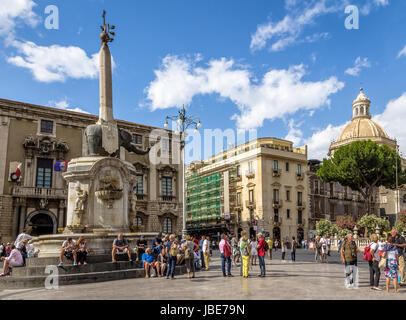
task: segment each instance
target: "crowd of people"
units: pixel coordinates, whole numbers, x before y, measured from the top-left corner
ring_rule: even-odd
[[[290,259],[293,263],[296,259],[296,250],[299,245],[294,236],[290,242],[288,238],[271,240],[260,233],[255,237],[248,237],[247,231],[242,231],[239,239],[234,235],[222,234],[218,242],[208,236],[194,237],[187,235],[183,238],[177,237],[173,234],[164,236],[160,232],[152,241],[152,245],[148,247],[148,242],[142,234],[132,249],[129,242],[121,232],[113,242],[111,254],[113,263],[123,257],[132,263],[134,257],[136,261],[140,261],[145,272],[145,278],[155,277],[165,277],[169,279],[175,279],[175,267],[185,263],[188,279],[195,278],[197,270],[210,270],[211,261],[213,250],[218,248],[221,259],[221,269],[223,277],[233,277],[231,265],[240,266],[240,276],[248,278],[250,269],[258,263],[260,271],[259,277],[266,277],[266,265],[265,261],[266,253],[272,261],[272,251],[281,248],[281,260],[285,261],[286,252],[290,252]],[[387,238],[379,237],[375,234],[370,235],[370,244],[364,249],[363,259],[368,261],[371,289],[381,291],[379,285],[382,269],[386,280],[386,292],[389,292],[391,279],[396,293],[399,286],[406,285],[405,274],[404,250],[406,246],[405,238],[398,234],[397,230],[393,229]],[[0,243],[0,261],[4,262],[1,277],[9,275],[12,268],[24,266],[27,259],[38,255],[29,243],[32,238],[25,230],[17,238],[14,243]],[[338,242],[338,250],[341,260],[345,267],[345,287],[350,288],[357,286],[358,276],[358,255],[360,251],[351,233]],[[60,251],[59,266],[63,267],[63,257],[73,261],[74,266],[87,264],[88,247],[86,237],[80,236],[76,241],[70,235],[63,243]],[[305,238],[300,243],[305,250],[314,250],[314,262],[328,263],[332,244],[332,239],[331,235],[316,236],[309,244]]]

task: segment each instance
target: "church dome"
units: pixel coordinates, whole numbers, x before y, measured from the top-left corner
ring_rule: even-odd
[[[361,88],[360,92],[356,99],[354,100],[352,105],[353,111],[353,115],[350,123],[347,124],[340,134],[337,140],[330,145],[329,155],[333,154],[335,150],[344,145],[350,144],[353,142],[361,140],[371,140],[381,145],[384,144],[394,149],[396,148],[396,141],[390,138],[386,133],[382,127],[371,119],[370,110],[370,104],[371,102],[366,96]]]
[[[339,136],[337,142],[353,138],[359,138],[363,139],[374,138],[380,137],[389,138],[385,131],[375,122],[368,118],[356,118],[351,121],[343,130]]]

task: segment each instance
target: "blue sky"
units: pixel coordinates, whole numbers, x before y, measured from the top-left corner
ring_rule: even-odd
[[[372,115],[385,129],[390,136],[399,138],[400,149],[406,152],[406,85],[404,78],[406,67],[406,42],[405,29],[406,2],[399,0],[322,0],[318,1],[278,0],[235,1],[191,0],[119,0],[0,0],[0,98],[98,113],[97,53],[100,47],[99,36],[102,10],[106,8],[108,21],[117,26],[117,38],[110,46],[115,63],[113,75],[114,111],[115,118],[162,127],[166,115],[176,114],[176,106],[186,105],[191,114],[199,115],[205,129],[258,129],[258,136],[269,136],[291,139],[297,146],[305,144],[309,146],[309,157],[321,158],[326,155],[329,143],[334,139],[351,116],[351,105],[361,85],[370,99]],[[359,12],[359,30],[347,30],[343,24],[348,15],[344,11],[347,4],[357,5]],[[43,24],[47,16],[44,11],[49,4],[59,8],[59,30],[47,30]]]

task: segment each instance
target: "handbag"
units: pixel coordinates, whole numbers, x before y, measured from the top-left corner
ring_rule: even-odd
[[[378,265],[379,268],[382,269],[386,268],[386,264],[387,260],[386,258],[381,258]]]

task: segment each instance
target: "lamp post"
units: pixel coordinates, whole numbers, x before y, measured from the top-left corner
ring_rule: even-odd
[[[396,146],[396,170],[395,174],[396,184],[396,191],[395,195],[396,205],[395,207],[396,211],[396,219],[398,218],[399,208],[399,197],[398,180],[398,153],[399,149],[396,138],[395,140]]]
[[[167,116],[164,126],[167,129],[169,126],[168,120],[176,121],[177,128],[175,131],[175,135],[180,133],[181,137],[181,145],[182,167],[182,190],[183,194],[182,197],[183,201],[182,212],[183,219],[182,236],[186,236],[187,232],[186,225],[186,208],[185,185],[185,145],[186,131],[189,127],[193,127],[196,134],[201,125],[200,118],[193,116],[187,116],[185,106],[183,105],[181,110],[178,111],[178,115],[174,116]]]

